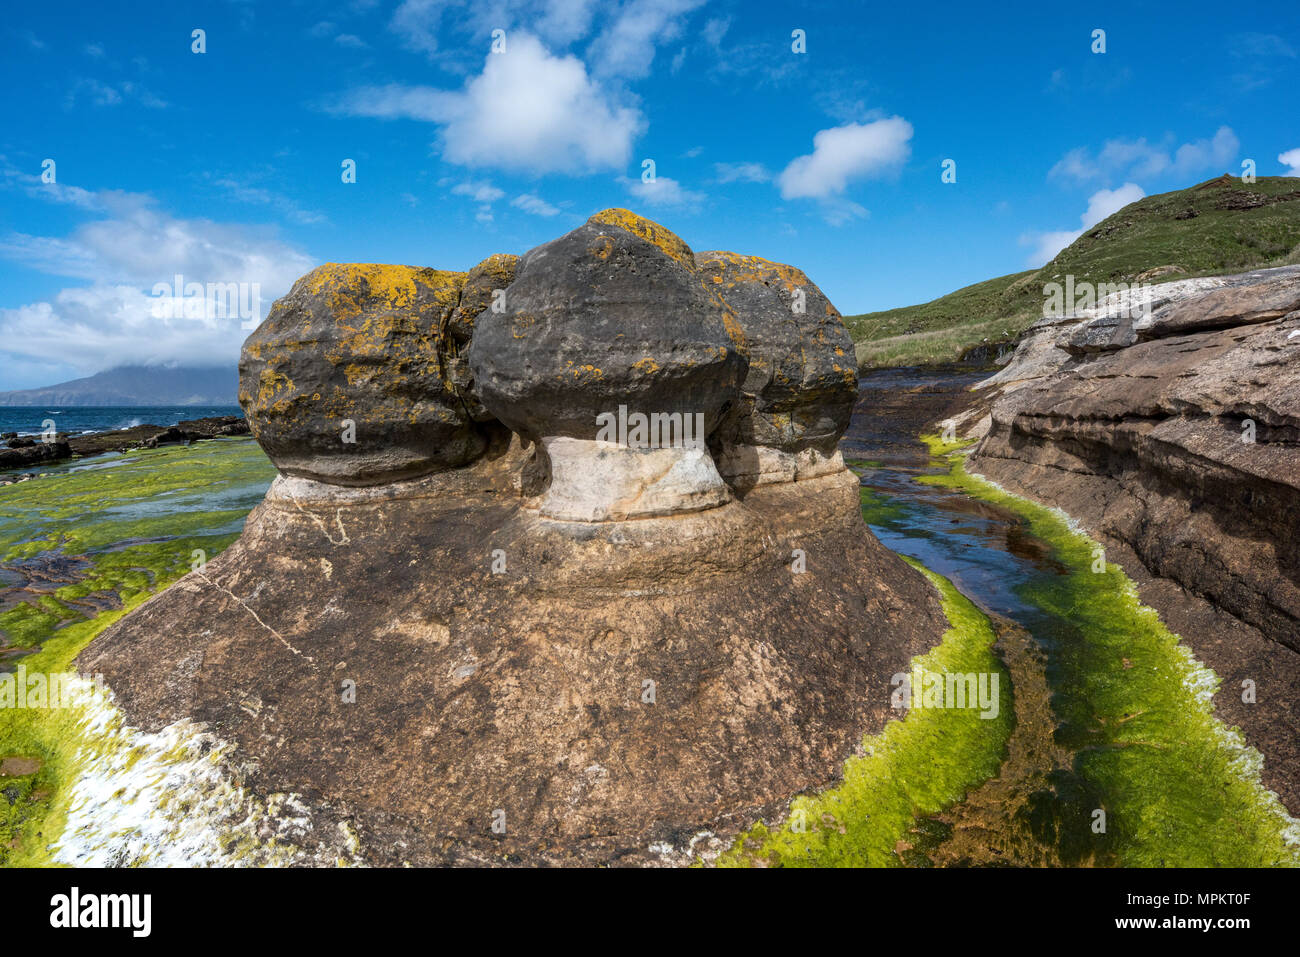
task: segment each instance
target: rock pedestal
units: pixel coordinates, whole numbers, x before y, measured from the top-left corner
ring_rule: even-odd
[[[312,863],[336,854],[374,864],[689,863],[763,817],[781,817],[795,793],[830,785],[865,733],[880,729],[890,712],[891,679],[947,627],[933,587],[874,538],[859,516],[859,486],[834,449],[852,400],[851,354],[835,311],[797,269],[713,253],[702,269],[685,243],[661,225],[612,209],[518,260],[496,256],[465,274],[401,267],[327,265],[300,280],[245,346],[240,394],[255,435],[282,472],[232,547],[107,629],[79,659],[83,670],[103,674],[130,722],[152,731],[186,720],[206,726],[243,776],[229,788],[293,808],[293,821],[267,821],[267,832],[297,834],[290,860]],[[807,295],[807,314],[785,317],[792,283]],[[338,440],[346,421],[355,425],[355,445]]]

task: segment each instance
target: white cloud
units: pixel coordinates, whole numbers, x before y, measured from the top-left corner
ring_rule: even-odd
[[[1300,176],[1300,148],[1296,148],[1285,152],[1278,156],[1278,162],[1290,168],[1288,172],[1284,173],[1285,176]]]
[[[619,180],[636,200],[648,206],[657,207],[696,207],[707,198],[704,194],[684,189],[677,180],[663,176],[656,176],[653,180],[647,181],[622,177]]]
[[[477,0],[473,4],[462,0],[404,0],[397,8],[389,23],[389,29],[396,34],[406,48],[433,57],[437,53],[441,62],[467,45],[461,39],[466,36],[486,47],[492,29],[505,29],[508,45],[517,31],[530,33],[553,45],[566,46],[589,35],[597,0]],[[450,43],[446,42],[454,33],[455,39]]]
[[[730,163],[720,162],[714,164],[714,170],[718,182],[724,184],[734,182],[764,183],[772,180],[772,174],[762,163],[750,162]]]
[[[364,40],[353,34],[340,34],[334,38],[335,45],[350,49],[367,49],[368,47]]]
[[[685,16],[703,4],[704,0],[627,0],[619,10],[613,22],[596,37],[588,51],[593,73],[600,76],[640,78],[649,74],[658,44],[673,40],[680,36]]]
[[[560,212],[559,208],[547,202],[534,194],[522,194],[511,200],[511,205],[528,213],[545,217],[555,216]]]
[[[412,50],[432,55],[438,51],[438,33],[444,11],[451,5],[445,0],[404,0],[395,11],[388,27],[400,36],[404,46]]]
[[[505,195],[504,191],[494,186],[488,181],[471,181],[460,183],[452,187],[451,192],[456,195],[469,196],[477,202],[491,204]]]
[[[1145,138],[1130,140],[1115,139],[1107,141],[1095,156],[1087,147],[1079,147],[1068,152],[1049,170],[1049,178],[1070,180],[1083,183],[1105,180],[1111,178],[1143,179],[1165,174],[1182,179],[1213,168],[1228,168],[1235,160],[1240,146],[1238,138],[1229,126],[1221,126],[1211,138],[1192,141],[1173,148],[1173,137],[1166,137],[1163,145],[1152,144]]]
[[[50,299],[0,310],[0,352],[38,362],[60,361],[86,373],[125,363],[195,362],[206,365],[234,361],[247,334],[238,317],[199,314],[197,318],[172,318],[155,308],[154,283],[172,284],[179,273],[185,283],[244,283],[251,299],[253,283],[258,285],[262,312],[316,263],[303,252],[254,227],[175,217],[157,209],[153,199],[135,194],[83,191],[86,196],[49,195],[53,201],[70,202],[100,212],[102,218],[81,225],[65,238],[11,234],[0,239],[0,254],[45,272],[87,281],[87,286],[63,289]]]
[[[1068,230],[1029,234],[1022,238],[1022,243],[1032,245],[1034,249],[1027,263],[1032,266],[1041,266],[1054,258],[1058,253],[1076,240],[1085,232],[1126,206],[1143,198],[1147,193],[1136,184],[1129,182],[1113,190],[1103,189],[1096,192],[1089,198],[1088,207],[1081,216],[1081,229],[1072,231]]]
[[[819,131],[814,137],[814,153],[795,158],[777,178],[783,199],[810,198],[825,199],[843,193],[851,180],[882,174],[900,166],[910,156],[910,142],[913,132],[912,123],[896,116],[863,124],[853,123]]]
[[[483,72],[469,80],[461,91],[394,85],[353,90],[335,110],[350,115],[416,119],[440,124],[442,157],[449,162],[470,167],[489,167],[534,174],[557,172],[579,173],[627,167],[634,138],[644,129],[644,120],[638,110],[616,104],[588,75],[583,63],[574,56],[552,56],[537,39],[524,33],[511,34],[506,53],[487,55]]]

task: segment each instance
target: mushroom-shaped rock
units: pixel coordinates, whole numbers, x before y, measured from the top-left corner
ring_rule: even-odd
[[[844,469],[837,442],[847,427],[858,390],[853,343],[838,311],[800,269],[758,257],[713,250],[694,256],[705,282],[734,309],[742,327],[750,359],[742,397],[710,439],[720,473],[740,492],[759,484],[808,478]]]
[[[241,355],[239,397],[253,434],[281,473],[339,485],[360,486],[401,480],[469,463],[483,452],[486,442],[442,369],[448,319],[456,307],[466,274],[411,266],[331,263],[321,266],[297,281],[289,293],[274,304],[267,318],[246,341]]]
[[[503,311],[487,310],[478,316],[469,352],[469,365],[486,410],[527,439],[539,442],[550,482],[538,506],[543,517],[575,521],[601,521],[696,510],[722,504],[730,497],[707,448],[706,438],[738,395],[747,368],[743,335],[731,309],[703,283],[689,246],[667,229],[624,210],[606,210],[564,236],[526,252],[505,295]]]
[[[460,294],[459,303],[447,323],[448,344],[444,366],[446,374],[474,420],[485,423],[493,418],[480,402],[473,378],[468,367],[467,355],[476,320],[481,313],[494,307],[494,303],[503,304],[503,292],[513,281],[520,257],[512,254],[494,254],[471,268]]]

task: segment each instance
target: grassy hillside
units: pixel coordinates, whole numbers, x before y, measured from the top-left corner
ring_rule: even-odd
[[[1265,177],[1250,185],[1226,175],[1183,190],[1150,196],[1127,206],[1087,232],[1042,268],[992,279],[963,288],[928,303],[844,318],[857,345],[858,365],[870,367],[951,361],[975,345],[1010,341],[1042,315],[1045,284],[1073,274],[1076,282],[1159,282],[1300,262],[1300,178]]]

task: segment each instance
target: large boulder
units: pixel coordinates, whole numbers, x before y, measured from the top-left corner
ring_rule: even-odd
[[[689,247],[669,230],[624,210],[606,210],[564,236],[529,251],[520,262],[514,282],[506,289],[503,312],[489,310],[479,314],[469,351],[469,365],[486,409],[525,439],[540,443],[545,490],[539,505],[542,515],[561,520],[598,521],[709,508],[724,503],[729,495],[704,441],[736,399],[747,368],[743,335],[734,312],[703,283]]]
[[[241,356],[239,398],[255,437],[282,473],[342,485],[370,485],[408,478],[469,463],[484,451],[484,438],[443,369],[447,322],[458,305],[467,274],[408,266],[330,263],[297,280],[289,294],[276,302],[266,320],[246,341]]]
[[[837,445],[849,422],[858,390],[853,343],[839,312],[799,268],[756,257],[721,251],[697,253],[695,258],[705,282],[735,311],[743,331],[750,362],[741,397],[711,440],[719,470],[727,481],[742,491],[762,483],[812,477],[844,469]]]

